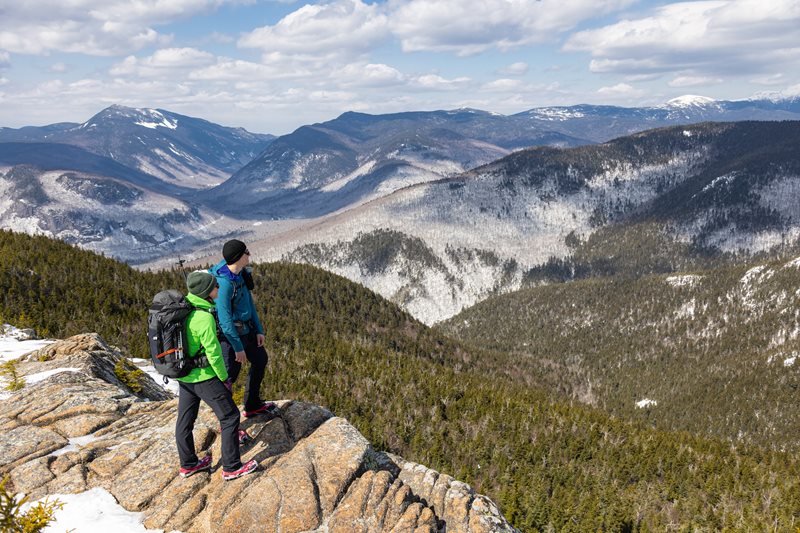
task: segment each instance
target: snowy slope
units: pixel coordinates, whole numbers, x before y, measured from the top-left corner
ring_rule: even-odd
[[[724,147],[753,134],[769,145],[768,135],[753,128],[772,130],[773,126],[691,126],[646,133],[605,145],[568,150],[538,149],[516,154],[456,178],[411,187],[293,233],[291,238],[273,238],[251,246],[262,259],[286,259],[313,263],[359,282],[400,304],[427,324],[439,321],[493,294],[519,288],[527,269],[570,254],[569,235],[585,240],[599,228],[624,222],[631,216],[675,219],[663,229],[674,239],[698,243],[719,251],[759,252],[788,239],[800,238],[798,195],[800,162],[792,148],[800,123],[790,127],[794,138],[782,131],[775,134],[788,140],[786,148],[775,144],[766,164],[759,157],[765,149],[752,143],[753,157],[739,151],[738,181],[725,178],[731,173],[717,173],[730,159]],[[762,221],[757,215],[766,209],[771,214]]]
[[[30,234],[43,234],[114,256],[135,264],[166,254],[172,255],[177,246],[191,247],[230,231],[230,223],[218,214],[204,210],[173,198],[131,185],[121,180],[77,172],[42,171],[29,167],[14,167],[0,170],[0,227]]]
[[[104,157],[174,185],[195,189],[218,185],[258,155],[274,137],[270,135],[254,134],[240,128],[228,128],[200,119],[158,109],[132,108],[115,105],[101,111],[82,124],[52,125],[39,128],[29,127],[16,130],[7,128],[0,129],[0,142],[29,142],[63,144],[82,148],[93,154]]]

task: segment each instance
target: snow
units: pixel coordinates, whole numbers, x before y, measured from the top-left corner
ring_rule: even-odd
[[[672,99],[666,102],[666,106],[671,107],[679,107],[683,108],[697,106],[702,106],[715,103],[714,99],[707,97],[695,95],[685,95]]]
[[[30,352],[40,349],[52,343],[52,340],[19,340],[11,336],[6,335],[0,338],[0,363],[15,359]]]
[[[797,359],[797,356],[793,356],[786,359],[785,359],[783,363],[784,367],[790,367],[794,365]]]
[[[0,363],[16,359],[28,353],[44,347],[53,342],[52,340],[19,340],[19,338],[24,336],[19,329],[6,324],[2,329],[5,333],[0,339]],[[11,392],[5,390],[6,380],[0,377],[0,400],[5,400],[11,396]],[[25,379],[28,383],[29,377],[25,376]]]
[[[716,178],[710,183],[704,187],[703,186],[702,192],[705,192],[721,185],[726,185],[731,183],[736,176],[736,173],[731,173],[729,174],[720,176]]]
[[[130,358],[130,361],[134,364],[141,370],[151,377],[155,382],[166,390],[177,396],[179,391],[178,382],[173,379],[168,380],[168,384],[164,385],[163,376],[158,373],[148,359]]]
[[[651,399],[645,398],[635,403],[637,408],[646,408],[652,406],[657,406],[657,401]]]
[[[59,456],[69,452],[76,451],[80,448],[98,439],[98,438],[92,435],[85,435],[87,436],[74,437],[69,439],[69,443],[65,446],[58,450],[53,451],[48,455],[53,456]]]
[[[793,173],[787,173],[785,175],[771,179],[768,184],[755,191],[759,197],[759,204],[764,207],[771,210],[776,210],[782,216],[786,218],[794,218],[800,210],[800,175]]]
[[[147,530],[142,524],[144,517],[143,513],[132,513],[121,507],[110,493],[100,487],[78,494],[58,494],[46,496],[49,501],[59,500],[65,506],[55,512],[54,519],[43,531],[50,533],[69,531],[76,533],[105,533],[111,531],[115,533],[163,533],[163,530]],[[0,362],[12,360],[52,343],[52,340],[17,340],[22,335],[19,329],[7,325],[3,328],[6,332],[0,339]],[[73,451],[98,439],[91,435],[70,438],[68,445],[49,454],[55,456]],[[26,383],[34,383],[61,372],[77,372],[78,368],[60,368],[25,376]],[[27,510],[38,502],[27,502],[23,509]],[[0,400],[7,398],[10,394],[0,392]]]
[[[667,277],[665,281],[670,285],[674,287],[690,287],[696,285],[703,278],[698,275],[679,275],[677,276],[671,276]]]
[[[62,367],[24,376],[23,375],[26,384],[32,384],[37,383],[57,374],[67,372],[79,372],[83,371],[79,368],[71,367]]]
[[[741,285],[753,285],[757,281],[762,281],[772,276],[775,272],[770,271],[766,265],[761,265],[754,267],[747,271],[740,280]]]
[[[155,129],[159,127],[163,127],[169,129],[177,129],[178,121],[171,121],[167,118],[157,111],[153,110],[147,110],[148,114],[159,122],[153,122],[141,121],[135,122],[135,124],[151,129]]]
[[[696,301],[694,298],[688,302],[684,303],[681,307],[676,313],[676,318],[683,319],[693,319],[695,316],[696,305]]]
[[[675,184],[708,154],[701,148],[676,154],[670,160],[650,165],[636,166],[610,162],[602,172],[588,178],[588,186],[571,195],[557,194],[555,180],[548,180],[534,187],[505,188],[491,172],[477,173],[468,181],[430,183],[408,187],[340,217],[308,223],[302,232],[295,231],[265,245],[262,260],[281,260],[307,242],[330,246],[351,242],[358,234],[380,229],[394,230],[422,240],[441,261],[442,268],[416,270],[402,264],[377,274],[368,274],[348,256],[326,257],[317,265],[362,284],[396,303],[428,325],[449,317],[493,293],[514,290],[521,285],[522,273],[527,267],[544,263],[551,257],[563,257],[570,252],[564,238],[572,231],[586,238],[595,231],[588,218],[595,206],[610,208],[621,203],[641,204],[657,197],[657,183]],[[451,169],[435,167],[437,161],[415,160],[413,152],[387,154],[394,159],[402,158],[412,165],[396,172],[386,184],[395,186],[406,180],[425,180],[426,171],[445,172]],[[499,261],[494,265],[483,264],[477,254],[457,260],[449,255],[447,248],[451,250],[480,251],[493,254]],[[513,258],[519,267],[506,276],[502,263]]]
[[[585,116],[585,114],[579,111],[566,108],[553,107],[555,108],[539,108],[531,111],[530,115],[542,120],[557,121],[563,121],[576,118],[581,118]]]
[[[350,182],[359,177],[368,174],[375,166],[376,162],[373,160],[364,164],[349,174],[322,187],[321,190],[325,192],[331,192],[339,190]]]
[[[38,178],[45,193],[52,201],[40,209],[35,217],[20,218],[8,211],[11,205],[3,191],[7,181],[0,175],[0,227],[28,234],[42,234],[76,243],[81,247],[134,263],[143,262],[167,255],[175,257],[174,247],[167,247],[178,235],[185,239],[185,249],[200,241],[210,242],[222,235],[227,235],[240,223],[235,221],[215,227],[213,217],[216,213],[203,211],[196,216],[190,213],[191,207],[181,200],[142,189],[137,189],[139,195],[130,205],[104,204],[98,199],[88,197],[58,181],[62,171],[48,171],[41,174]],[[74,213],[90,213],[99,220],[93,227],[87,227],[79,222],[72,224]],[[177,213],[189,215],[186,220],[171,219]],[[197,178],[198,185],[202,186],[206,178]],[[54,220],[64,220],[57,225]],[[91,175],[82,175],[91,179]]]
[[[136,513],[125,510],[107,490],[100,488],[95,488],[78,494],[57,494],[48,496],[47,500],[51,502],[56,499],[65,505],[63,509],[55,511],[54,520],[44,529],[44,533],[60,533],[68,530],[74,533],[105,533],[109,532],[120,533],[164,533],[161,529],[156,530],[146,529],[143,524],[144,513]],[[38,502],[29,502],[22,508],[27,509]]]

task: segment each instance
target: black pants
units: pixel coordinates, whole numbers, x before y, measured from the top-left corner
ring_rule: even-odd
[[[260,397],[260,390],[268,360],[268,356],[264,347],[257,346],[256,330],[251,330],[250,332],[240,337],[247,358],[251,365],[245,387],[244,402],[244,411],[254,410],[261,406],[263,402]],[[241,370],[241,363],[235,362],[235,350],[223,335],[220,341],[224,361],[231,380],[235,382]]]
[[[201,400],[207,403],[213,410],[221,425],[221,442],[223,471],[235,471],[242,467],[239,447],[238,434],[240,413],[229,391],[219,379],[214,378],[198,383],[184,383],[179,381],[179,391],[178,414],[176,425],[176,440],[181,467],[188,468],[195,466],[198,460],[195,450],[193,435],[194,424],[197,418]]]

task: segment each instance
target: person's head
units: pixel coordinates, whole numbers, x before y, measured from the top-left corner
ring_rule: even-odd
[[[241,240],[233,239],[226,242],[223,247],[223,256],[227,265],[231,266],[235,265],[239,268],[246,266],[249,262],[250,253],[245,244]]]
[[[219,284],[218,284],[215,277],[207,271],[192,271],[187,277],[186,281],[189,292],[194,295],[207,300],[212,301],[217,297]]]

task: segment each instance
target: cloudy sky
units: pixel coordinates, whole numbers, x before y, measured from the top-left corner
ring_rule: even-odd
[[[793,95],[800,93],[800,0],[714,0],[690,2],[643,0],[335,0],[312,2],[279,0],[0,0],[0,126],[42,125],[62,121],[83,122],[108,105],[161,108],[261,133],[285,134],[306,123],[329,120],[348,110],[376,113],[470,107],[507,114],[541,106],[598,103],[621,105],[656,105],[683,94],[697,94],[719,99],[742,99],[764,91]]]

